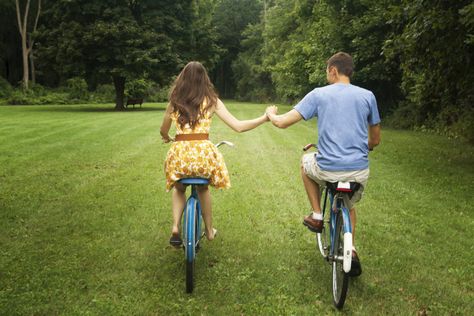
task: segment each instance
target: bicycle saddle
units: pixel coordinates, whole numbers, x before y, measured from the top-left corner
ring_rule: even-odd
[[[184,178],[177,181],[179,182],[186,185],[205,185],[209,184],[209,179],[201,178]]]
[[[337,192],[344,192],[348,193],[351,198],[352,196],[360,187],[360,183],[356,182],[344,182],[338,181],[340,182],[326,182],[327,187],[333,195]]]

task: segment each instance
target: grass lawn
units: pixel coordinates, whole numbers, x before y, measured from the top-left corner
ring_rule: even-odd
[[[316,140],[315,121],[303,122],[282,131],[268,124],[244,134],[235,134],[218,119],[214,119],[211,135],[212,141],[229,140],[236,144],[235,148],[221,148],[231,175],[232,189],[225,191],[213,191],[214,221],[220,235],[211,243],[204,241],[196,263],[197,275],[195,293],[185,294],[184,253],[168,246],[171,226],[170,194],[164,190],[163,162],[168,146],[160,141],[159,130],[165,104],[147,104],[142,108],[119,113],[112,111],[112,105],[36,106],[0,106],[0,314],[15,315],[312,315],[335,313],[331,296],[331,270],[317,252],[314,236],[301,223],[309,207],[299,175],[299,163],[302,145]],[[364,272],[360,278],[352,280],[343,314],[437,315],[474,314],[474,193],[474,147],[461,142],[429,134],[384,129],[382,143],[371,155],[371,177],[364,197],[359,205],[357,242]],[[227,102],[228,107],[239,119],[251,118],[263,113],[265,105]],[[287,111],[291,107],[282,106],[279,111]]]

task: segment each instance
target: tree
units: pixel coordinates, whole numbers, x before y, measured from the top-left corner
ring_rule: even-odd
[[[189,60],[196,60],[202,62],[206,67],[209,70],[213,69],[218,62],[220,57],[225,51],[217,44],[218,40],[218,30],[213,24],[213,20],[216,4],[216,0],[193,0],[192,5],[191,32],[190,41],[187,45],[187,50],[185,47],[185,52],[189,52],[183,57]]]
[[[177,16],[188,1],[160,1],[106,0],[102,1],[94,0],[84,0],[80,2],[61,1],[55,2],[46,12],[48,23],[42,28],[41,45],[41,51],[44,61],[41,69],[47,69],[52,64],[60,82],[72,77],[85,77],[92,88],[99,83],[113,81],[116,93],[116,110],[124,110],[124,91],[127,78],[133,78],[149,76],[161,83],[165,82],[171,72],[175,72],[179,61],[179,56],[173,51],[176,44],[166,30],[169,26],[174,32],[181,32],[177,26],[180,22]]]
[[[28,21],[30,8],[30,4],[31,0],[27,0],[24,10],[23,16],[21,12],[19,0],[16,0],[16,9],[18,26],[21,38],[22,53],[23,69],[23,85],[26,90],[29,86],[29,62],[31,63],[32,77],[35,82],[34,65],[33,50],[34,40],[32,37],[31,32],[28,31],[29,25]],[[36,12],[36,17],[34,21],[33,28],[32,32],[35,33],[37,28],[39,18],[41,10],[41,0],[38,0],[38,4]]]
[[[473,66],[474,46],[472,41],[474,21],[474,6],[471,1],[435,1],[431,3],[424,1],[407,1],[402,2],[403,6],[397,10],[395,14],[405,16],[405,22],[401,31],[390,38],[391,45],[387,47],[387,52],[391,57],[395,56],[400,61],[399,66],[402,72],[401,87],[406,97],[399,107],[396,112],[398,124],[403,127],[423,126],[429,128],[441,130],[452,129],[467,136],[474,142],[474,131],[473,127],[474,111],[472,107],[474,100],[474,87],[472,83],[474,79]]]
[[[336,15],[335,17],[340,24],[345,26],[338,31],[342,44],[342,49],[348,52],[353,56],[355,64],[355,72],[353,78],[354,83],[373,91],[377,98],[381,114],[386,115],[392,112],[402,98],[402,93],[400,87],[402,73],[396,56],[388,57],[385,50],[389,44],[389,39],[401,32],[405,21],[403,15],[394,14],[393,8],[399,8],[399,0],[391,0],[378,1],[370,0],[358,0],[356,1],[328,1]]]
[[[22,63],[21,40],[17,32],[18,27],[16,13],[15,2],[8,0],[0,0],[0,25],[1,23],[0,32],[0,76],[4,77],[10,84],[15,84],[21,80],[22,72]]]
[[[222,96],[227,97],[233,97],[235,92],[235,84],[234,75],[232,69],[232,62],[236,59],[238,54],[242,51],[241,42],[242,38],[242,33],[249,24],[255,24],[259,22],[260,15],[263,5],[261,1],[249,0],[242,0],[238,1],[232,0],[218,0],[215,9],[212,23],[218,34],[217,44],[223,50],[215,68],[211,72],[213,81]]]
[[[232,69],[236,79],[236,93],[235,97],[240,100],[250,101],[251,100],[262,102],[267,102],[275,98],[274,87],[271,78],[271,74],[263,64],[264,50],[263,30],[264,30],[264,20],[256,25],[249,25],[243,33],[244,38],[241,43],[244,50],[238,55],[237,59],[232,62]]]
[[[128,79],[150,78],[162,86],[167,86],[174,75],[191,59],[198,59],[211,67],[215,64],[219,50],[215,42],[215,33],[207,31],[210,24],[212,11],[208,13],[207,8],[214,6],[212,0],[193,1],[189,0],[92,0],[70,1],[63,0],[54,2],[45,10],[46,22],[42,27],[40,40],[41,68],[42,80],[48,81],[53,85],[60,84],[72,77],[84,77],[92,90],[99,84],[113,81],[116,92],[116,110],[123,109],[124,88]]]
[[[317,85],[322,85],[326,83],[325,76],[325,62],[329,56],[338,50],[342,50],[343,46],[337,27],[337,21],[334,10],[323,1],[305,0],[294,2],[279,0],[268,10],[267,19],[268,19],[264,34],[265,48],[264,65],[271,73],[272,80],[275,86],[276,94],[278,99],[285,102],[293,102],[301,98]]]
[[[353,80],[355,84],[373,90],[377,97],[382,114],[391,116],[391,123],[403,127],[420,127],[464,135],[474,140],[474,111],[472,107],[474,100],[474,74],[471,70],[474,56],[474,5],[468,0],[454,2],[446,0],[430,1],[421,0],[409,1],[386,0],[382,1],[368,0],[301,0],[293,2],[276,0],[274,5],[268,10],[266,26],[263,35],[265,51],[263,58],[265,69],[270,72],[277,96],[282,101],[292,101],[300,98],[315,86],[325,85],[325,62],[329,56],[340,50],[350,53],[354,58],[356,68]]]

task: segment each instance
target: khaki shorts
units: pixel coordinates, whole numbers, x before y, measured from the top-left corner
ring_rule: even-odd
[[[316,153],[311,153],[303,155],[302,160],[302,164],[304,172],[307,176],[313,180],[321,186],[326,186],[326,182],[336,182],[340,181],[347,182],[357,182],[361,184],[360,188],[354,193],[350,201],[351,205],[349,205],[349,208],[352,208],[354,204],[358,202],[362,197],[364,189],[367,185],[369,174],[369,169],[360,170],[352,171],[329,171],[321,170],[318,165],[316,161]]]

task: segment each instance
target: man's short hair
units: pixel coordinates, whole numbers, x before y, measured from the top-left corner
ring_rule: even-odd
[[[332,67],[336,67],[338,73],[344,75],[348,77],[351,77],[352,73],[353,73],[354,65],[352,57],[348,54],[344,52],[339,52],[330,57],[327,61],[327,66],[328,68]]]

